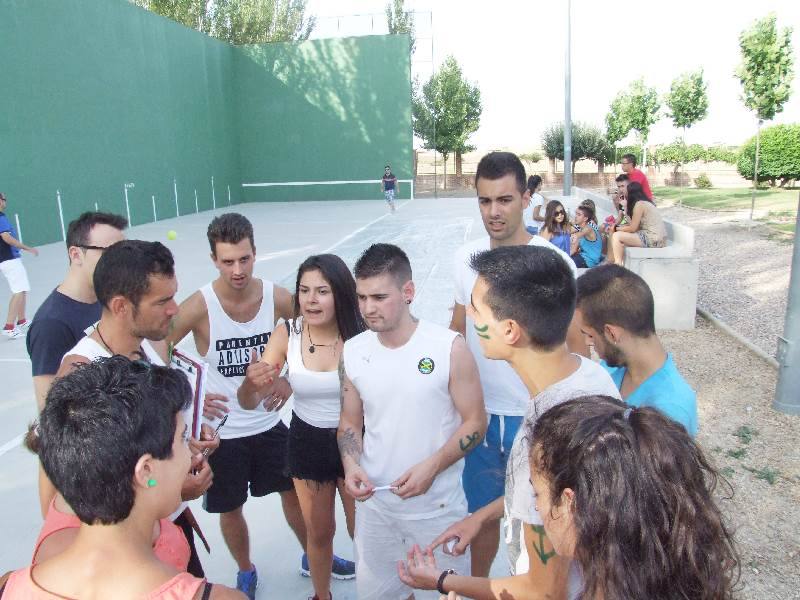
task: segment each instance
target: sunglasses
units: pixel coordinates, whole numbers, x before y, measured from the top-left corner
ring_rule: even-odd
[[[565,215],[565,211],[561,210],[558,210],[554,212],[555,216]]]
[[[102,252],[103,252],[109,248],[107,247],[101,247],[93,245],[78,245],[78,247],[83,249],[86,250],[96,250]]]

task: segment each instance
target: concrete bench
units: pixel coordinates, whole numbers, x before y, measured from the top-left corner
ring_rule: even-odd
[[[625,248],[625,267],[641,276],[648,284],[654,296],[655,310],[655,324],[658,329],[670,329],[685,330],[694,328],[699,274],[699,260],[694,255],[695,237],[693,228],[664,219],[668,239],[666,248]],[[597,211],[597,218],[600,223],[610,214],[617,214],[610,196],[579,188],[573,186],[571,197],[549,196],[547,198],[560,200],[571,213],[584,200],[588,198],[594,201]]]

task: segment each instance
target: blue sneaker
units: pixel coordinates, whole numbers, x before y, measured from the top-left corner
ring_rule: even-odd
[[[349,580],[355,578],[355,563],[334,555],[332,566],[332,578],[339,580]],[[310,577],[310,571],[307,554],[304,553],[302,557],[301,564],[300,574],[306,577]]]
[[[236,588],[244,593],[251,600],[255,600],[255,594],[258,584],[258,574],[254,565],[251,570],[242,572],[240,570],[237,575],[237,581]]]

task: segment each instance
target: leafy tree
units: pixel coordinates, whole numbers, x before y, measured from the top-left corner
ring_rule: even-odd
[[[655,88],[647,87],[642,79],[632,82],[628,95],[628,120],[630,127],[638,132],[642,140],[643,152],[646,154],[647,140],[651,126],[657,121],[660,104]],[[646,165],[646,155],[642,160]]]
[[[723,162],[734,165],[737,163],[740,152],[740,148],[720,146],[714,146],[707,148],[706,162]]]
[[[543,158],[543,154],[537,151],[532,152],[519,154],[520,160],[531,163],[531,164],[539,162]]]
[[[596,161],[601,169],[608,157],[610,146],[605,135],[599,128],[580,122],[573,122],[571,131],[572,135],[572,163],[571,167],[573,172],[577,161],[588,158]],[[542,134],[542,146],[546,156],[552,160],[564,160],[564,122],[559,122],[549,126]]]
[[[248,44],[307,40],[315,25],[315,16],[305,17],[306,0],[197,0],[130,0],[132,3],[216,38],[234,44]]]
[[[606,124],[606,137],[611,145],[624,138],[631,129],[629,117],[629,108],[630,100],[628,96],[625,92],[619,92],[611,104],[609,112],[606,116],[605,120]]]
[[[759,167],[760,141],[760,128],[764,120],[772,120],[776,114],[782,112],[783,106],[790,96],[793,76],[793,58],[791,44],[791,29],[787,27],[778,32],[774,13],[755,22],[750,29],[743,31],[739,38],[742,61],[735,72],[743,87],[742,99],[746,107],[756,113],[757,121],[753,175],[753,189],[751,199],[751,220],[753,216],[755,200],[755,190],[761,171]]]
[[[448,56],[442,65],[422,87],[421,92],[416,87],[412,99],[412,124],[414,133],[423,140],[423,144],[426,149],[432,149],[442,154],[446,164],[447,157],[452,153],[456,153],[456,164],[460,164],[460,154],[475,149],[468,142],[469,137],[478,129],[482,110],[480,90],[464,78],[461,68],[453,56]]]
[[[665,97],[665,103],[667,107],[667,116],[671,118],[675,127],[683,129],[683,137],[685,141],[685,131],[706,117],[708,110],[707,85],[703,78],[703,69],[693,73],[686,73],[672,81],[670,91]]]
[[[385,8],[388,28],[390,34],[408,34],[410,38],[410,53],[413,54],[415,47],[414,22],[414,15],[411,11],[406,11],[404,5],[404,0],[393,0],[393,3],[387,4]]]
[[[758,181],[768,181],[774,186],[779,179],[781,187],[785,186],[789,181],[800,179],[800,123],[799,124],[781,125],[765,128],[761,134],[760,143],[761,159],[758,164]],[[737,163],[737,169],[742,176],[754,180],[754,172],[756,145],[756,137],[747,141],[742,148]]]

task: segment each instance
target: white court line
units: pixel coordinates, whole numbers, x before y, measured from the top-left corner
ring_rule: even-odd
[[[329,253],[334,249],[378,222],[388,217],[393,213],[388,212],[352,232],[344,237],[322,252],[324,254]],[[409,200],[397,206],[397,210],[413,201],[414,200]]]
[[[6,453],[20,445],[24,441],[25,434],[23,433],[14,438],[0,447],[0,457]]]
[[[24,362],[29,363],[31,359],[27,358],[0,358],[0,362]]]
[[[265,254],[256,258],[256,262],[260,262],[269,260],[280,257],[287,256],[298,253],[310,250],[316,247],[315,245],[310,245],[302,247],[279,251],[274,252]]]

